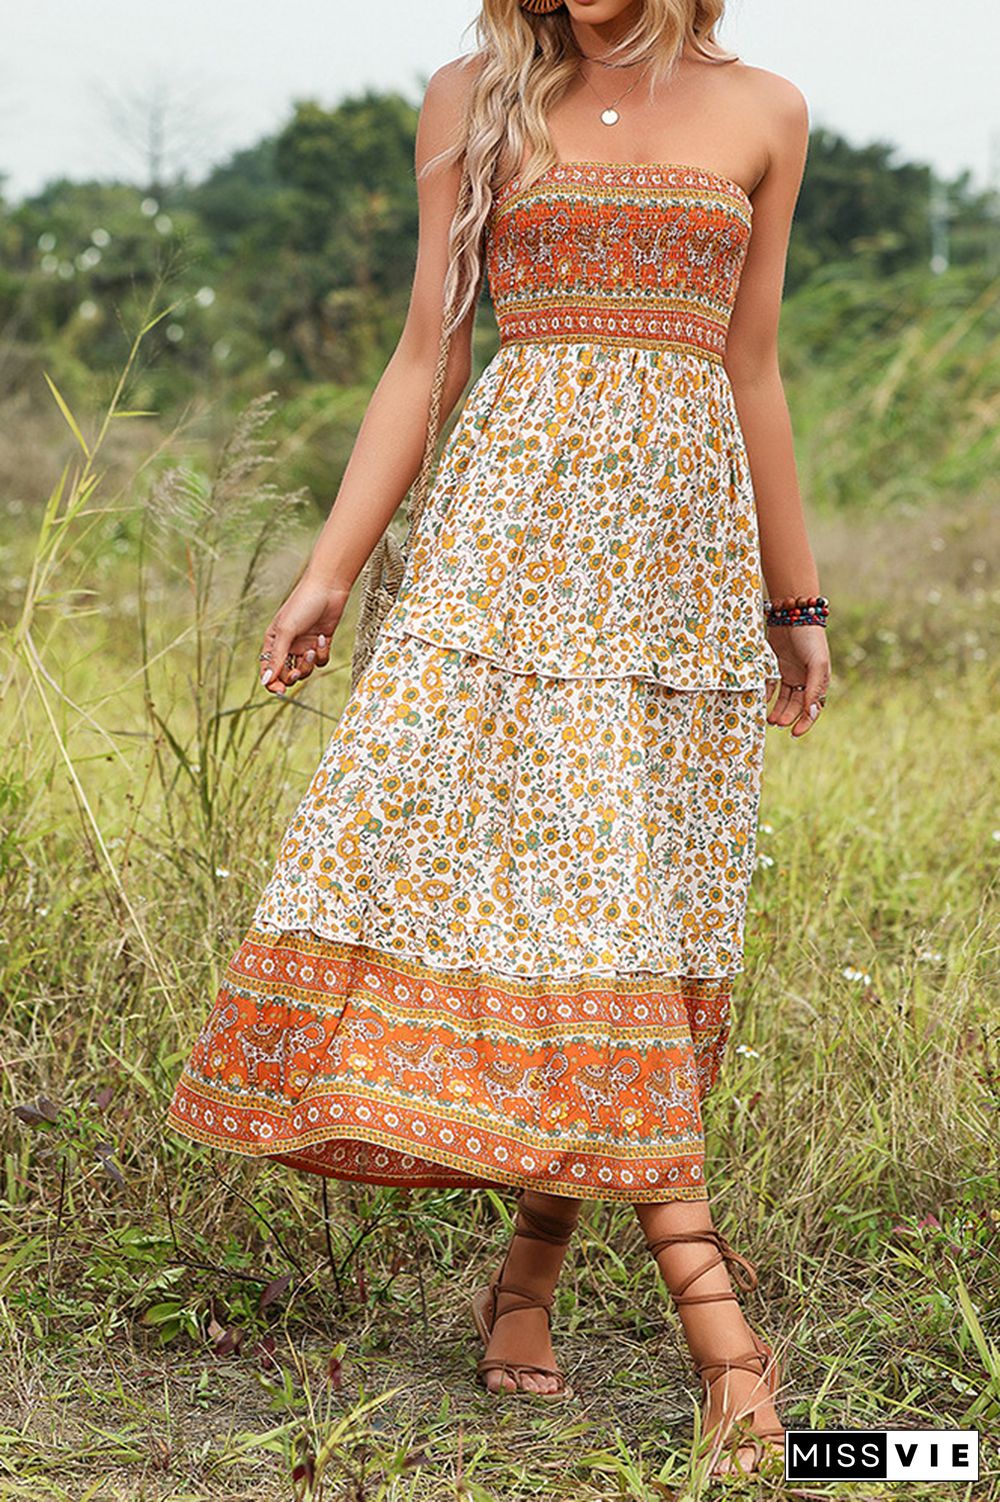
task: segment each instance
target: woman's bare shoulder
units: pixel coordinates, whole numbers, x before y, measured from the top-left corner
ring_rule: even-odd
[[[471,93],[480,65],[480,54],[470,54],[452,60],[436,69],[428,78],[420,111],[416,152],[418,167],[426,160],[443,151],[451,150],[463,137],[466,124]]]
[[[440,65],[429,77],[425,98],[430,98],[433,92],[434,99],[447,106],[463,107],[471,90],[481,73],[486,61],[485,52],[478,51],[460,56]]]
[[[742,105],[750,107],[760,120],[772,122],[778,129],[785,130],[808,125],[809,115],[808,101],[800,88],[792,81],[776,72],[737,61],[728,70],[732,84],[742,93]]]

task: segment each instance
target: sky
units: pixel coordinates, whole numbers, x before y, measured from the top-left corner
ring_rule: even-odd
[[[397,89],[418,104],[427,78],[439,65],[475,47],[476,0],[260,0],[171,0],[163,6],[128,0],[0,0],[0,169],[8,199],[36,191],[53,176],[142,178],[144,155],[138,121],[149,119],[149,99],[165,101],[167,166],[183,164],[193,178],[282,124],[294,99],[313,98],[328,106],[365,88]],[[793,79],[809,101],[813,124],[828,126],[858,145],[876,139],[897,145],[900,159],[926,161],[947,177],[969,168],[979,187],[1000,176],[1000,92],[995,81],[1000,51],[1000,5],[994,0],[968,0],[959,8],[932,0],[732,0],[720,39],[748,62]],[[951,21],[960,8],[961,32]]]

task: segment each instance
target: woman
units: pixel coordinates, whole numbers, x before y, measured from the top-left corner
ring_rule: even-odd
[[[775,345],[787,242],[807,147],[807,108],[793,84],[731,58],[714,39],[724,0],[486,0],[475,52],[432,75],[417,127],[420,244],[406,328],[367,409],[340,491],[306,569],[264,636],[261,682],[278,696],[325,664],[349,590],[418,470],[444,306],[454,309],[442,404],[451,413],[470,377],[472,331],[482,274],[487,271],[501,346],[470,392],[445,446],[395,602],[284,841],[275,869],[173,1097],[168,1122],[193,1139],[334,1176],[382,1184],[517,1188],[516,1232],[498,1277],[475,1299],[474,1318],[487,1347],[478,1371],[488,1390],[567,1395],[549,1338],[549,1305],[582,1198],[631,1202],[679,1311],[702,1388],[717,1470],[751,1469],[780,1444],[774,1355],[744,1321],[729,1276],[753,1288],[754,1272],[713,1227],[703,1169],[702,1105],[722,1062],[753,858],[765,722],[805,736],[822,707],[829,676],[823,603],[804,525]]]

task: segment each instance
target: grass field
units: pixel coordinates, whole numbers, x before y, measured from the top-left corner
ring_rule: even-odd
[[[276,703],[254,687],[258,635],[309,545],[310,520],[282,490],[282,454],[268,452],[265,403],[248,415],[216,466],[201,435],[162,437],[146,418],[112,417],[96,451],[97,421],[48,504],[5,503],[0,767],[4,1132],[0,1205],[0,1499],[349,1499],[697,1499],[705,1489],[687,1462],[696,1402],[678,1330],[629,1208],[589,1203],[555,1309],[557,1348],[581,1399],[558,1411],[530,1401],[492,1402],[471,1380],[476,1349],[466,1298],[499,1261],[514,1201],[504,1195],[364,1190],[197,1150],[160,1130],[166,1100],[346,693],[346,665]],[[708,1108],[710,1179],[721,1229],[759,1266],[762,1282],[743,1307],[785,1356],[784,1422],[804,1426],[978,1427],[983,1437],[983,1480],[946,1493],[965,1502],[1000,1498],[1000,1204],[996,1158],[1000,1075],[996,890],[1000,849],[997,494],[985,488],[962,501],[816,514],[812,534],[832,612],[833,687],[821,723],[800,743],[772,729],[746,950],[728,1062]],[[833,1485],[794,1490],[758,1479],[711,1489],[732,1495],[836,1497]],[[941,1488],[901,1485],[862,1498],[937,1498]]]

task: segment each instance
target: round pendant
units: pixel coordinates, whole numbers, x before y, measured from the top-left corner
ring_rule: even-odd
[[[613,108],[608,108],[602,111],[601,118],[603,123],[608,126],[616,124],[620,118],[617,110]]]

